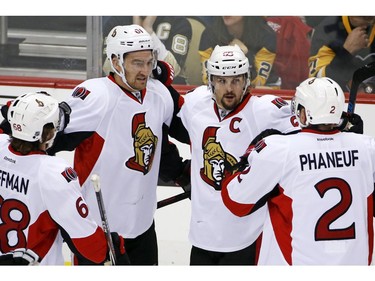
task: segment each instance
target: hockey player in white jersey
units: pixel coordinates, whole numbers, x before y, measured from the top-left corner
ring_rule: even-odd
[[[220,193],[222,180],[233,172],[243,153],[243,147],[247,147],[249,141],[265,129],[272,128],[287,134],[300,129],[286,101],[274,95],[266,95],[259,97],[251,95],[248,88],[251,79],[249,61],[239,47],[235,46],[216,46],[207,64],[209,86],[201,86],[186,94],[179,115],[191,138],[191,202],[192,210],[189,237],[192,247],[190,259],[190,265],[254,265],[256,261],[256,242],[261,233],[266,213],[266,208],[262,208],[250,216],[244,218],[240,218],[232,214],[223,204]]]
[[[224,181],[222,191],[222,198],[227,208],[239,217],[246,217],[267,203],[269,211],[264,227],[259,259],[259,265],[371,265],[373,250],[373,199],[375,167],[375,142],[372,137],[354,133],[340,132],[337,127],[340,121],[345,101],[344,93],[338,84],[329,78],[310,78],[298,85],[292,104],[293,110],[303,130],[297,134],[286,136],[278,135],[268,136],[248,148],[248,167]]]
[[[0,253],[5,254],[0,257],[0,264],[24,264],[63,265],[62,238],[76,256],[75,264],[100,264],[107,260],[108,256],[107,242],[103,231],[93,219],[90,212],[96,205],[88,207],[82,196],[76,173],[63,158],[47,155],[46,150],[53,142],[60,125],[60,108],[58,102],[45,92],[23,94],[12,102],[8,111],[8,119],[12,133],[11,138],[6,134],[0,134]],[[125,251],[123,238],[116,233],[112,233],[113,240],[115,245],[118,264],[128,264],[128,259]]]
[[[118,232],[125,238],[125,245],[132,265],[158,265],[158,251],[154,220],[157,203],[156,191],[158,180],[163,138],[168,136],[164,131],[171,125],[174,114],[174,102],[167,88],[159,81],[149,77],[157,64],[152,38],[140,25],[115,26],[107,36],[106,47],[107,58],[110,62],[112,70],[108,76],[86,80],[74,89],[72,94],[66,101],[71,108],[70,122],[62,134],[57,137],[54,146],[48,152],[52,153],[63,150],[75,150],[74,165],[83,188],[84,197],[89,206],[96,204],[96,198],[90,178],[93,173],[100,175],[104,203],[111,230]],[[101,220],[98,210],[93,210],[93,215],[98,224]],[[178,163],[169,162],[176,168]]]

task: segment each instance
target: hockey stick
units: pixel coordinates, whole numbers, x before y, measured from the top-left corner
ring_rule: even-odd
[[[167,206],[172,204],[183,200],[190,197],[191,192],[189,191],[187,191],[168,198],[162,200],[158,202],[157,203],[157,209]]]
[[[375,76],[375,62],[371,62],[371,63],[365,65],[357,69],[353,74],[352,82],[349,94],[348,106],[347,113],[350,114],[354,113],[355,106],[356,102],[358,88],[363,81],[373,76]]]
[[[109,254],[110,260],[112,265],[116,265],[116,258],[114,246],[111,235],[104,205],[100,184],[100,177],[96,174],[91,175],[91,180],[93,183],[96,196],[100,214],[102,222],[102,226],[105,233],[106,238],[109,249]]]

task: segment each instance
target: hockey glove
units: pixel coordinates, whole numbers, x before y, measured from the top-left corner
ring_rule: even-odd
[[[167,87],[171,85],[173,83],[174,75],[174,69],[172,65],[166,62],[158,60],[156,68],[154,69],[152,73],[154,78],[158,80],[162,83]]]
[[[111,232],[111,235],[113,243],[115,250],[116,260],[117,264],[115,265],[130,265],[130,261],[125,249],[125,242],[123,237],[122,236],[115,232]],[[107,258],[109,259],[109,252]]]
[[[343,112],[342,115],[342,121],[338,128],[339,128],[340,131],[345,132],[352,132],[360,134],[363,134],[363,130],[364,124],[362,119],[359,115],[354,113],[350,114],[346,113],[348,112]]]
[[[248,165],[248,157],[253,148],[256,144],[257,142],[266,137],[272,135],[278,134],[282,134],[281,132],[275,129],[266,129],[260,133],[252,140],[245,153],[240,157],[240,161],[228,169],[231,172],[239,171],[243,171]]]
[[[66,128],[70,121],[71,108],[70,107],[66,102],[63,102],[59,103],[60,118],[60,122],[59,126],[58,131],[62,131]]]
[[[184,192],[190,192],[191,190],[191,184],[190,179],[191,181],[190,174],[191,160],[186,160],[183,162],[184,168],[180,176],[175,179],[175,183],[183,188]],[[189,199],[191,199],[190,197],[189,195]]]
[[[16,265],[20,266],[25,265],[38,265],[40,261],[38,255],[30,249],[20,248],[19,249],[15,249],[14,251],[4,254],[0,256],[0,265]]]
[[[0,127],[1,133],[5,133],[6,134],[11,135],[11,129],[10,124],[7,119],[8,119],[7,114],[11,103],[10,101],[1,107],[1,113],[4,119],[0,124]]]

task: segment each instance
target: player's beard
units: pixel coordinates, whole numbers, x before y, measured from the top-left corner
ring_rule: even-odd
[[[236,108],[240,102],[240,98],[235,95],[233,95],[232,99],[231,97],[229,102],[227,99],[229,99],[225,97],[228,95],[223,95],[223,96],[220,101],[222,106],[225,110],[232,110]]]
[[[143,76],[138,76],[133,79],[133,81],[128,81],[129,84],[132,88],[137,90],[140,91],[146,88],[148,79],[146,78],[148,77],[141,75]]]

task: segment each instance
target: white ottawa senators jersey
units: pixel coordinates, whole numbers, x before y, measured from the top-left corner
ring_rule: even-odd
[[[192,211],[189,236],[190,242],[195,246],[206,250],[222,252],[230,252],[242,249],[252,244],[262,231],[262,226],[266,212],[266,208],[261,209],[253,215],[243,218],[233,215],[223,204],[220,192],[222,179],[228,174],[225,168],[226,164],[232,166],[237,163],[248,145],[259,133],[266,129],[273,128],[285,133],[298,129],[288,103],[277,97],[269,95],[258,97],[249,95],[245,96],[240,106],[223,118],[220,117],[219,111],[212,97],[211,91],[204,85],[185,95],[185,101],[179,114],[189,134],[191,141],[191,156],[192,160],[191,167],[191,197]]]
[[[225,180],[222,191],[223,200],[228,208],[236,215],[245,216],[268,200],[269,215],[265,223],[259,260],[259,264],[284,265],[366,265],[371,263],[373,248],[373,199],[375,164],[375,140],[370,137],[352,133],[342,133],[338,131],[322,133],[305,128],[300,134],[286,136],[269,136],[258,143],[248,157],[250,166],[231,180]]]
[[[39,255],[42,260],[41,265],[64,265],[62,250],[62,239],[60,235],[60,230],[66,232],[70,237],[64,236],[67,242],[73,245],[80,254],[97,263],[104,261],[107,253],[106,239],[102,230],[89,215],[88,207],[82,196],[75,171],[61,158],[47,155],[40,150],[26,155],[21,155],[13,150],[9,145],[8,136],[1,133],[0,138],[0,253],[5,253],[18,248],[29,248]]]
[[[162,128],[163,123],[169,126],[173,113],[173,101],[167,88],[158,81],[150,78],[146,89],[138,93],[138,98],[131,93],[123,90],[109,76],[101,78],[87,80],[76,87],[68,102],[72,109],[71,120],[64,133],[70,133],[90,131],[95,133],[79,145],[75,150],[74,167],[77,172],[83,187],[83,194],[89,206],[98,206],[93,186],[89,178],[94,173],[100,175],[103,199],[111,231],[115,231],[127,238],[134,238],[146,231],[152,224],[157,202],[156,193],[161,152]],[[99,208],[92,208],[95,220],[101,224]]]

